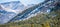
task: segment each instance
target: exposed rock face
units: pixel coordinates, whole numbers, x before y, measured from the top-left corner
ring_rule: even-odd
[[[57,1],[51,0],[47,0],[43,2],[32,6],[31,7],[29,6],[25,6],[21,3],[20,2],[20,1],[11,2],[1,3],[0,4],[1,4],[0,7],[0,13],[1,13],[0,17],[1,15],[0,20],[0,24],[2,24],[12,21],[14,21],[19,20],[17,21],[25,20],[32,17],[37,15],[39,13],[50,13],[51,11],[49,10],[53,10],[51,9],[55,7],[54,3]]]
[[[0,3],[0,13],[1,15],[0,15],[0,24],[3,24],[6,23],[11,20],[13,17],[15,17],[18,13],[21,13],[23,11],[24,8],[24,5],[20,3],[20,1],[12,1],[12,2]],[[20,6],[21,8],[19,8]],[[23,7],[23,9],[22,8]],[[22,7],[21,6],[22,6]]]

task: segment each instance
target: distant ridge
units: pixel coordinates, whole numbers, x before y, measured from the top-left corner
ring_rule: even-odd
[[[13,1],[9,2],[5,2],[1,3],[0,4],[4,4],[15,3],[20,3],[20,1]]]

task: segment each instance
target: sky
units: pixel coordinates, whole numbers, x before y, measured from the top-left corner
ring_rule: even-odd
[[[0,0],[0,3],[8,2],[15,1],[20,1],[18,0]]]
[[[37,4],[42,2],[46,0],[0,0],[0,3],[8,2],[15,1],[19,1],[23,4],[25,5],[32,4]]]
[[[19,1],[25,5],[32,4],[37,4],[42,2],[46,0],[21,0]]]

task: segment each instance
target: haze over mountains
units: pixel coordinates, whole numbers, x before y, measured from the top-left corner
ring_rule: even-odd
[[[24,6],[25,5],[20,2],[20,1],[5,2],[5,3],[0,3],[0,13],[1,15],[0,16],[2,16],[2,17],[0,17],[0,24],[6,23],[18,14],[30,7],[30,6]],[[4,16],[4,17],[3,17]]]
[[[0,16],[5,16],[4,17],[0,17],[0,23],[2,24],[7,22],[14,17],[19,13],[22,12],[22,11],[24,8],[23,9],[19,7],[22,6],[24,7],[24,5],[23,5],[18,1],[14,1],[12,2],[0,3],[0,8],[1,6],[0,10],[0,14],[2,14]],[[2,19],[3,19],[3,20],[2,21]]]
[[[37,13],[49,13],[52,8],[54,8],[54,5],[51,3],[55,3],[51,1],[45,1],[47,2],[43,1],[42,3],[36,4],[29,4],[26,6],[22,3],[19,1],[13,1],[11,2],[0,3],[0,15],[1,13],[0,17],[1,15],[0,20],[0,24],[3,24],[8,22],[13,21],[24,19],[26,19],[27,17],[27,19],[37,15]],[[3,16],[5,17],[2,17]],[[4,19],[4,20],[3,21],[3,19]]]

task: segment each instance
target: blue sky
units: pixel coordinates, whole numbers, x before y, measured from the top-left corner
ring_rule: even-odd
[[[32,4],[37,4],[43,2],[45,0],[0,0],[0,3],[8,2],[15,1],[19,1],[23,4],[25,5]]]

